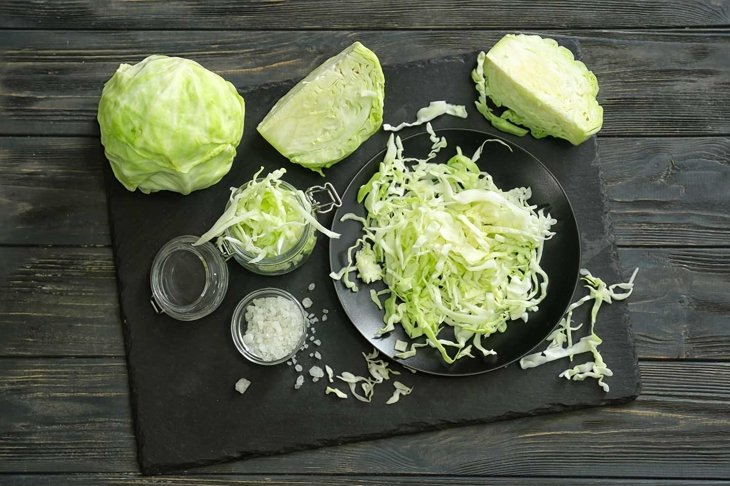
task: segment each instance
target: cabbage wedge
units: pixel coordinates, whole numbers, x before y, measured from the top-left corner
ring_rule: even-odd
[[[302,80],[278,101],[256,128],[271,145],[292,162],[322,174],[322,170],[329,167],[350,155],[366,140],[381,127],[383,117],[384,95],[384,76],[377,56],[358,41],[337,55],[327,60]]]
[[[508,34],[496,43],[486,54],[482,52],[478,55],[476,69],[471,73],[479,96],[476,107],[495,128],[519,136],[525,135],[528,129],[535,138],[551,136],[567,140],[574,145],[579,145],[601,129],[603,120],[603,110],[596,99],[599,89],[597,78],[581,61],[575,60],[571,51],[558,44],[555,40],[534,35],[516,35]],[[506,109],[499,115],[494,113],[488,102]]]

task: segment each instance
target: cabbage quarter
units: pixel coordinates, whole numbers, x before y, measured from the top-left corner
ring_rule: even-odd
[[[355,42],[340,53],[324,62],[296,85],[279,100],[257,127],[258,131],[272,146],[293,163],[298,164],[319,173],[350,155],[365,141],[381,127],[383,117],[384,95],[384,76],[377,56],[359,42]]]

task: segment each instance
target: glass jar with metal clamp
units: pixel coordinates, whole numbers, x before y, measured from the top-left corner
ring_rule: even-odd
[[[262,257],[248,250],[233,233],[234,229],[228,228],[218,242],[218,246],[225,259],[232,258],[245,268],[252,272],[263,275],[280,275],[293,271],[301,266],[311,254],[315,247],[317,239],[315,228],[311,221],[302,220],[301,231],[297,240],[287,246],[281,248],[273,254]],[[313,220],[320,214],[328,213],[335,208],[341,206],[341,200],[333,185],[328,182],[323,185],[312,186],[304,191],[300,191],[285,181],[280,181],[280,188],[290,192],[303,210],[311,214]]]

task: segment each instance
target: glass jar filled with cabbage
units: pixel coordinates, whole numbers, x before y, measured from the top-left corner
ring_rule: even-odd
[[[233,258],[245,268],[255,273],[265,275],[278,275],[290,272],[303,264],[314,249],[318,231],[331,238],[339,238],[339,234],[333,232],[323,226],[317,219],[316,214],[326,212],[342,204],[332,184],[327,183],[323,186],[315,186],[303,191],[280,179],[287,170],[281,168],[261,177],[262,167],[249,182],[237,188],[232,188],[230,197],[223,213],[208,231],[195,244],[202,244],[215,238],[217,246],[226,258]],[[324,193],[330,199],[322,204],[315,196],[319,193]]]

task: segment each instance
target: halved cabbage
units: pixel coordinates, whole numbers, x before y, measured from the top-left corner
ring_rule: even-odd
[[[596,99],[599,89],[596,77],[582,62],[575,60],[571,51],[559,45],[555,40],[534,35],[519,35],[507,34],[486,53],[480,53],[477,60],[477,68],[471,73],[480,97],[476,103],[478,109],[496,129],[521,136],[528,132],[520,126],[527,127],[535,138],[541,138],[549,135],[567,140],[575,145],[582,143],[602,128],[603,110]],[[487,97],[497,106],[507,108],[500,116],[496,115],[487,104]]]
[[[230,169],[242,136],[245,110],[244,100],[231,83],[193,61],[184,58],[152,55],[135,65],[122,64],[104,87],[99,104],[97,117],[101,132],[101,141],[116,178],[130,191],[138,189],[144,193],[168,190],[185,194],[208,187],[218,182]]]
[[[355,42],[336,56],[330,58],[304,78],[279,100],[257,127],[258,131],[271,145],[292,162],[322,174],[322,169],[327,168],[347,157],[381,127],[383,115],[384,95],[384,76],[377,56],[359,42]]]

